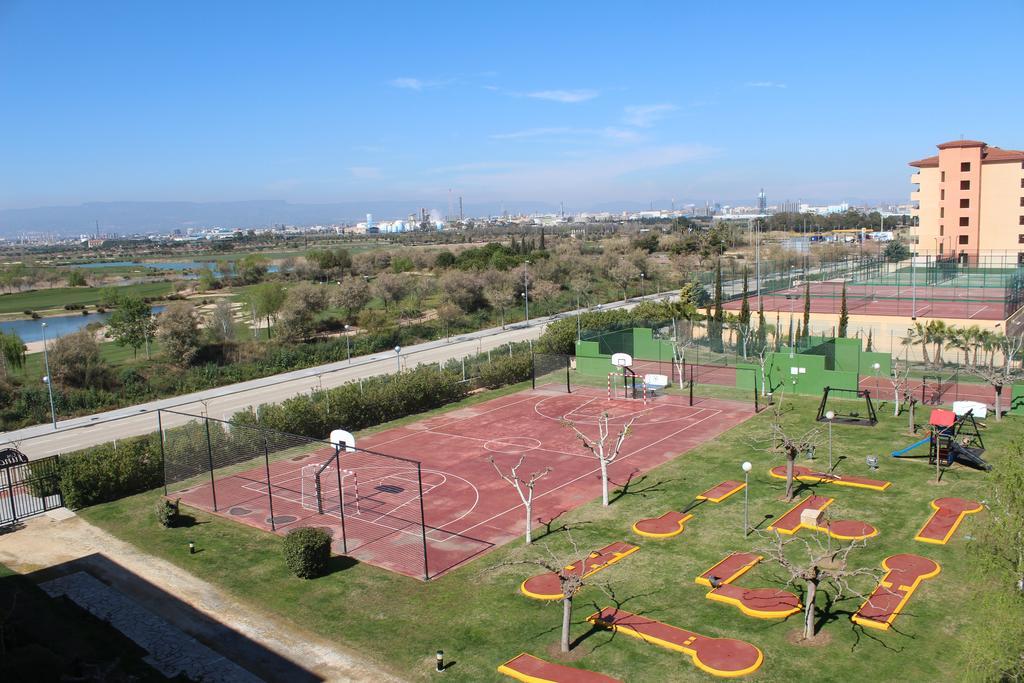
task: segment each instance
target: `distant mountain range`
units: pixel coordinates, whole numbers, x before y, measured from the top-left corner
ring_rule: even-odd
[[[292,203],[280,200],[254,200],[231,202],[102,202],[81,204],[76,206],[56,206],[21,209],[0,209],[0,235],[11,237],[25,232],[52,233],[63,235],[94,234],[97,222],[101,233],[125,235],[201,227],[254,228],[271,226],[277,224],[304,225],[344,223],[365,220],[367,213],[373,214],[375,220],[401,219],[424,208],[440,216],[447,214],[447,206],[411,201],[378,201],[313,204]],[[523,213],[557,213],[560,207],[557,203],[529,201],[489,202],[465,204],[463,213],[468,217]],[[588,207],[566,206],[566,211],[613,212],[671,208],[668,199],[654,202],[621,201],[601,202]],[[755,200],[722,203],[754,205]],[[680,209],[685,203],[678,201],[675,206]],[[456,203],[452,211],[459,211]]]

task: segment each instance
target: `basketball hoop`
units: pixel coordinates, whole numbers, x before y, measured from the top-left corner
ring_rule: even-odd
[[[331,444],[335,446],[336,450],[339,452],[355,451],[355,438],[350,432],[340,429],[335,429],[330,432],[329,440]]]
[[[611,356],[611,365],[618,367],[630,367],[633,363],[633,359],[628,353],[616,353]]]

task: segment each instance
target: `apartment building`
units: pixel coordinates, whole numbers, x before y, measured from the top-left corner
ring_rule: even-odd
[[[911,175],[911,182],[917,185],[917,189],[911,192],[911,201],[917,204],[910,215],[918,217],[918,224],[910,231],[918,253],[954,255],[961,261],[970,264],[977,263],[979,254],[995,252],[1016,253],[1018,262],[1024,263],[1024,151],[1000,149],[980,141],[959,140],[938,144],[938,155],[910,162],[918,170]]]

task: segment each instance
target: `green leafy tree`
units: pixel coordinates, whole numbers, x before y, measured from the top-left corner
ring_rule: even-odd
[[[289,341],[298,341],[311,337],[315,331],[317,315],[326,308],[328,296],[324,286],[310,283],[303,283],[290,288],[282,305],[278,323],[278,327],[281,337]]]
[[[840,313],[838,329],[838,337],[843,338],[847,336],[849,320],[849,315],[847,301],[846,284],[844,283],[842,288]]]
[[[22,369],[24,366],[25,352],[26,347],[22,339],[15,332],[7,333],[0,331],[0,359],[5,379],[11,370],[16,369]]]
[[[99,345],[91,331],[82,329],[74,333],[60,337],[52,345],[49,352],[49,360],[51,376],[54,381],[68,386],[83,388],[87,387],[100,388],[106,386],[110,370],[101,355]]]
[[[254,337],[258,332],[258,320],[266,320],[268,340],[272,336],[271,332],[272,320],[276,317],[284,302],[286,294],[285,290],[278,283],[262,283],[251,288],[247,294],[248,301],[253,322],[253,331]]]
[[[898,262],[908,259],[911,255],[910,249],[900,241],[896,240],[890,240],[886,245],[883,254],[886,259],[891,262]]]
[[[120,345],[132,348],[134,354],[137,358],[137,352],[143,345],[147,345],[147,357],[149,356],[148,343],[154,331],[154,324],[150,305],[137,296],[128,296],[121,299],[119,306],[113,312],[108,322],[110,332],[116,343]]]
[[[158,317],[156,335],[163,345],[164,351],[169,361],[174,364],[182,366],[190,365],[198,353],[200,346],[199,315],[192,303],[180,302],[171,305]]]
[[[77,268],[69,272],[67,282],[69,287],[82,287],[87,286],[87,281],[83,272]]]
[[[260,282],[267,274],[269,266],[268,261],[264,256],[257,254],[249,254],[237,262],[237,267],[238,277],[246,284],[254,284]]]
[[[333,305],[345,310],[347,316],[350,320],[356,317],[372,298],[370,286],[363,276],[350,276],[341,280],[335,293]]]

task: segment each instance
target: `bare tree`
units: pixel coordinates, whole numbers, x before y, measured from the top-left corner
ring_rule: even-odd
[[[511,467],[510,474],[506,474],[500,469],[493,456],[488,459],[501,478],[513,486],[520,498],[525,508],[525,544],[532,544],[532,506],[535,486],[538,481],[551,472],[553,468],[547,466],[544,470],[532,472],[527,480],[522,478],[517,474],[525,460],[525,455],[521,455],[517,464]]]
[[[816,635],[817,610],[815,605],[817,592],[824,584],[833,587],[835,601],[848,593],[867,599],[863,595],[850,587],[850,578],[866,575],[874,577],[877,583],[878,570],[866,568],[850,569],[848,556],[855,550],[866,546],[866,540],[854,540],[847,544],[834,547],[828,534],[814,534],[809,536],[791,536],[785,539],[776,531],[772,533],[770,542],[756,551],[768,561],[777,564],[790,574],[786,586],[804,583],[804,614],[803,637],[808,640]],[[795,545],[799,550],[787,552],[788,546]]]
[[[542,548],[541,555],[527,559],[503,562],[490,569],[495,569],[506,566],[527,565],[535,566],[557,575],[562,596],[562,625],[560,633],[560,651],[567,654],[570,650],[570,640],[573,604],[574,599],[584,586],[593,585],[582,576],[582,565],[585,557],[569,531],[565,531],[572,548],[572,556],[558,555],[545,542],[530,547]]]
[[[820,443],[821,431],[817,426],[802,432],[787,431],[787,427],[783,426],[783,403],[780,399],[774,407],[772,420],[768,430],[770,441],[766,444],[762,441],[755,442],[755,447],[763,451],[775,454],[782,453],[786,458],[786,488],[785,497],[786,501],[792,501],[794,497],[794,465],[799,455],[817,447]]]
[[[986,381],[995,390],[995,416],[997,421],[1001,421],[1002,413],[1002,394],[1004,387],[1024,378],[1024,371],[1019,365],[1014,367],[1014,361],[1024,348],[1024,333],[1013,337],[1007,336],[1000,339],[1004,362],[998,366],[991,364],[987,367],[982,366],[974,367],[971,372]]]
[[[893,361],[892,371],[889,380],[893,393],[894,417],[898,417],[902,409],[904,401],[909,400],[911,392],[909,388],[909,374],[910,368],[909,363],[903,363],[902,370],[898,361]]]
[[[605,411],[597,419],[598,437],[593,438],[585,434],[571,421],[563,420],[563,424],[570,428],[588,451],[599,461],[602,481],[602,499],[604,507],[609,505],[608,482],[608,468],[618,457],[624,442],[630,432],[635,419],[630,419],[617,434],[612,438],[610,427],[610,415]]]

